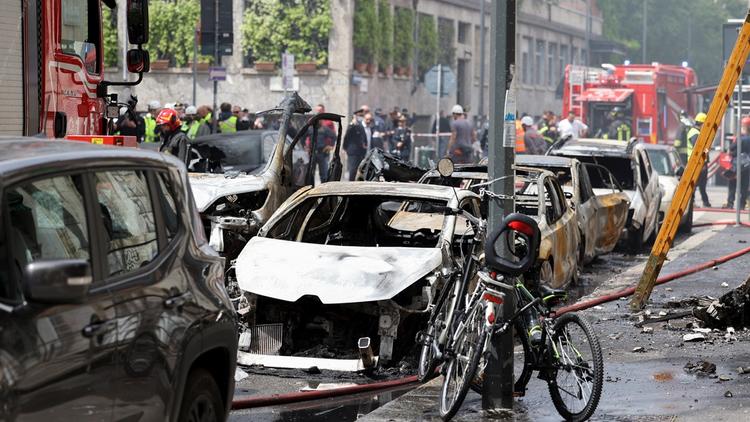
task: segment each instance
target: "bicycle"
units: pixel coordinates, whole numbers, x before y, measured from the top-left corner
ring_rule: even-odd
[[[541,284],[538,289],[540,294],[536,298],[516,276],[513,284],[507,284],[504,276],[496,272],[479,271],[478,275],[482,282],[515,295],[516,301],[516,310],[513,315],[493,324],[492,333],[502,334],[513,328],[523,350],[524,361],[514,388],[515,395],[522,396],[534,370],[539,372],[539,378],[547,382],[551,398],[556,409],[563,418],[570,421],[584,421],[591,417],[596,409],[601,396],[603,381],[603,359],[600,345],[589,322],[577,314],[570,312],[557,317],[552,308],[566,298],[567,294],[564,290],[552,289]],[[513,268],[506,268],[507,262],[485,246],[485,255],[489,268],[499,270],[506,274],[515,272]],[[529,315],[540,316],[541,337],[537,345],[532,345],[529,336]],[[484,363],[477,362],[478,374],[471,381],[471,388],[481,393],[484,367],[488,353],[486,345],[479,360],[484,356]],[[494,244],[498,237],[494,233],[487,245]],[[478,356],[471,356],[475,361]],[[471,321],[471,315],[466,320]]]

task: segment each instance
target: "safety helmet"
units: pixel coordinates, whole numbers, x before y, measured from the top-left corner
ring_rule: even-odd
[[[746,116],[742,118],[741,122],[741,126],[745,127],[746,126],[750,126],[750,116]]]
[[[522,125],[529,126],[533,126],[534,122],[532,117],[530,116],[524,116],[521,120]]]
[[[148,108],[149,110],[153,110],[160,109],[161,107],[161,105],[159,101],[158,100],[154,100],[148,103]]]
[[[185,114],[188,115],[193,115],[197,114],[197,109],[196,107],[191,105],[192,106],[188,106],[185,110]]]
[[[452,110],[452,114],[464,114],[464,110],[462,106],[458,104],[457,104],[453,106]]]
[[[175,110],[170,108],[163,108],[159,113],[156,118],[156,125],[166,127],[170,132],[176,130],[180,128],[182,124]]]
[[[698,113],[695,117],[695,119],[694,119],[696,123],[704,123],[707,117],[708,116],[704,113]]]

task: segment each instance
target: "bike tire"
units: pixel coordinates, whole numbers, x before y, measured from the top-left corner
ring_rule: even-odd
[[[436,370],[439,363],[438,359],[435,356],[432,345],[437,334],[437,321],[428,327],[425,335],[429,340],[423,340],[420,350],[420,355],[418,365],[418,378],[421,383],[424,383],[438,375]]]
[[[575,313],[568,313],[557,318],[554,324],[552,341],[557,349],[557,356],[552,356],[559,361],[553,375],[548,381],[549,392],[554,405],[559,414],[567,421],[580,422],[588,420],[594,413],[598,405],[601,395],[603,383],[603,360],[601,348],[597,338],[589,322]],[[577,368],[582,368],[591,383],[590,393],[580,410],[572,409],[565,400],[563,394],[576,397],[565,388],[561,387],[559,377],[562,373],[573,374],[576,378],[577,394],[582,397],[584,392],[578,382],[580,380]],[[578,327],[585,338],[571,339],[570,328]],[[583,356],[582,352],[584,344],[590,354]],[[575,363],[570,355],[575,355]],[[551,349],[550,353],[555,353],[555,349]]]
[[[524,358],[521,372],[516,379],[514,386],[514,393],[524,395],[526,387],[533,373],[533,357],[532,352],[525,327],[520,319],[517,319],[514,324],[515,328],[515,333],[514,338],[521,344]],[[484,371],[486,367],[486,360],[482,359],[477,370],[477,374],[471,384],[471,389],[475,392],[481,395],[483,391]],[[514,357],[514,368],[517,363]]]
[[[466,321],[468,321],[466,329],[459,333],[459,337],[451,338],[450,344],[456,344],[458,349],[454,355],[445,361],[446,369],[441,389],[440,408],[440,416],[446,421],[451,419],[459,410],[467,394],[478,367],[488,333],[484,326],[483,315],[484,308],[480,306],[475,306],[468,315]],[[457,377],[458,383],[455,388],[455,393],[449,397],[449,386],[455,372],[460,369],[459,356],[466,346],[470,347],[466,354],[465,371]]]

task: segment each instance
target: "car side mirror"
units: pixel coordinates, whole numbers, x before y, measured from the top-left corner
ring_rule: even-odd
[[[129,73],[145,73],[149,72],[150,68],[150,64],[149,55],[146,50],[138,49],[132,49],[127,52],[126,60]]]
[[[26,298],[31,301],[44,303],[61,304],[77,303],[83,300],[87,294],[92,281],[90,264],[85,260],[75,260],[51,260],[39,261],[28,264],[25,268],[23,277]]]
[[[684,166],[680,165],[680,167],[679,165],[675,171],[675,175],[679,178],[684,174],[684,170],[685,170]]]
[[[136,45],[142,45],[147,43],[149,37],[148,0],[127,0],[126,10],[127,18],[127,27],[129,42]]]

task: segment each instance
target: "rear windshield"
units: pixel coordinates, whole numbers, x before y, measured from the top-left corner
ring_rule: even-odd
[[[574,157],[582,162],[598,164],[608,169],[619,183],[623,190],[631,190],[635,189],[635,183],[633,170],[631,166],[631,159],[626,157],[602,157],[580,156]],[[596,171],[589,170],[589,177],[593,189],[613,189],[609,181],[608,175],[602,174]]]

